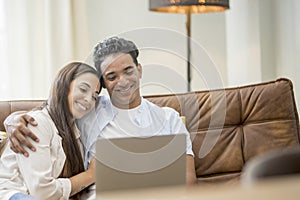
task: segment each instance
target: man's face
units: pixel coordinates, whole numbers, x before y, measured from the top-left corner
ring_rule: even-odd
[[[119,108],[124,109],[128,109],[137,107],[141,103],[139,87],[140,83],[140,79],[142,75],[142,68],[140,64],[136,65],[133,60],[130,54],[118,53],[120,54],[114,54],[106,57],[104,61],[101,65],[101,69],[103,76],[104,83],[106,87],[111,98],[113,105]]]

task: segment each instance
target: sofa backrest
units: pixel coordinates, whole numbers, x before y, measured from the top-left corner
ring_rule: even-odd
[[[45,100],[14,100],[12,101],[0,101],[0,131],[5,131],[5,129],[3,123],[7,116],[16,111],[24,111],[29,110],[35,107],[42,105],[43,102],[45,102]]]
[[[299,120],[294,97],[292,81],[283,78],[275,81],[249,85],[240,87],[230,88],[208,91],[197,91],[188,93],[165,95],[158,95],[146,96],[143,97],[160,106],[167,106],[173,108],[186,118],[186,125],[191,134],[195,156],[196,173],[199,180],[203,182],[223,182],[234,181],[238,179],[245,163],[252,158],[257,155],[273,149],[291,147],[300,144],[299,127]],[[35,101],[4,101],[0,102],[0,130],[4,130],[3,123],[4,119],[12,112],[20,110],[27,110],[40,105],[45,101],[36,99]]]
[[[161,106],[168,106],[173,108],[186,117],[186,125],[191,134],[195,156],[196,173],[198,178],[203,182],[223,182],[231,180],[234,182],[239,179],[240,173],[245,163],[256,155],[261,154],[272,149],[283,148],[300,144],[299,135],[299,120],[294,97],[292,81],[285,79],[279,79],[274,81],[238,87],[208,91],[199,91],[182,94],[148,96],[147,99]]]

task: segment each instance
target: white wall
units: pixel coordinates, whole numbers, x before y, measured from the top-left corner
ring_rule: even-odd
[[[258,0],[251,0],[247,1],[243,0],[237,1],[231,1],[230,10],[226,13],[227,53],[227,65],[228,85],[231,86],[241,85],[246,83],[250,83],[261,82],[261,46],[260,42],[259,11],[259,7]]]
[[[11,24],[23,22],[27,19],[20,8],[27,8],[30,23],[24,23],[19,26],[9,26],[13,34],[8,34],[14,40],[8,44],[13,52],[27,52],[30,56],[20,53],[18,59],[7,59],[11,64],[0,66],[0,71],[8,75],[3,81],[8,84],[0,86],[1,91],[7,90],[22,99],[26,95],[35,99],[43,93],[47,98],[49,85],[43,83],[56,68],[62,65],[57,62],[70,60],[69,54],[74,54],[75,60],[82,60],[84,56],[78,56],[86,54],[85,60],[92,63],[91,57],[92,49],[97,42],[114,35],[120,35],[133,40],[142,48],[139,61],[143,64],[142,94],[151,94],[175,92],[186,92],[186,30],[185,26],[186,16],[181,14],[176,14],[152,12],[148,10],[148,0],[116,0],[112,1],[104,0],[73,0],[71,5],[76,17],[72,19],[76,29],[74,39],[78,45],[73,47],[71,41],[70,50],[63,44],[72,37],[61,38],[62,32],[66,32],[67,24],[57,14],[57,7],[45,6],[49,1],[39,1],[39,4],[25,3],[21,0],[8,1],[4,3],[15,3],[18,7],[11,7],[13,12],[21,11],[11,16],[6,23]],[[230,0],[231,9],[225,12],[192,15],[192,90],[198,90],[249,84],[249,83],[273,80],[280,77],[290,78],[294,84],[294,89],[298,104],[300,106],[300,68],[298,64],[300,60],[300,12],[300,0],[268,0]],[[34,79],[32,86],[21,85],[25,88],[31,87],[29,91],[11,90],[7,87],[11,85],[16,85],[15,79],[10,78],[17,71],[23,76],[22,83],[29,80]],[[35,37],[34,30],[44,30],[46,36],[52,33],[63,42],[53,43],[51,39],[42,37]],[[34,17],[44,10],[55,10],[56,17],[46,20]],[[45,49],[41,43],[49,44],[53,52],[60,55],[46,59],[44,55]],[[38,66],[38,70],[25,70],[24,64],[30,65],[29,60]],[[28,40],[17,40],[12,36],[16,35],[31,36]],[[65,14],[69,17],[65,7],[60,6],[58,10]],[[11,98],[5,92],[1,92],[1,99]],[[50,71],[45,65],[53,66]],[[88,22],[86,29],[85,16]],[[14,28],[22,29],[16,32]],[[44,28],[49,27],[51,32]],[[56,0],[53,4],[60,3]],[[6,56],[1,53],[1,58]],[[11,80],[14,84],[9,84]],[[13,64],[18,62],[22,64]]]
[[[125,36],[136,42],[139,47],[144,47],[141,52],[140,61],[144,68],[142,83],[142,94],[148,94],[178,92],[186,92],[186,29],[185,27],[186,16],[182,14],[178,14],[151,12],[148,9],[148,0],[117,0],[113,1],[101,0],[89,0],[88,3],[90,41],[94,44],[110,36],[117,35]],[[193,65],[192,77],[192,89],[196,90],[215,87],[222,87],[227,78],[226,74],[225,31],[225,13],[212,13],[208,14],[192,14],[192,50],[191,61]]]
[[[28,1],[18,0],[0,0],[0,73],[2,76],[0,90],[0,100],[23,99],[43,99],[47,98],[52,81],[59,69],[67,63],[73,60],[83,60],[90,50],[89,37],[86,33],[87,28],[85,20],[85,2],[81,0],[64,1],[56,0],[32,0]]]
[[[194,64],[192,75],[192,90],[198,90],[223,86],[228,87],[271,80],[281,77],[290,78],[293,82],[298,105],[300,100],[300,78],[299,72],[300,38],[300,15],[298,11],[300,7],[300,0],[287,0],[283,2],[279,0],[230,0],[230,10],[222,13],[192,14],[192,64]],[[105,38],[115,35],[127,36],[144,48],[141,52],[140,61],[144,67],[144,72],[142,94],[149,94],[175,92],[186,92],[186,64],[185,57],[186,51],[185,30],[185,15],[153,12],[148,11],[148,0],[117,0],[113,1],[101,0],[87,0],[90,38],[91,44],[95,44]],[[159,28],[158,30],[147,31],[154,27]],[[162,31],[159,37],[159,29]]]
[[[300,79],[300,70],[299,66],[300,58],[300,28],[299,23],[300,19],[300,15],[298,11],[300,8],[300,1],[296,0],[287,0],[283,3],[279,0],[241,0],[237,1],[231,1],[231,8],[226,17],[227,41],[227,60],[228,86],[246,84],[254,82],[273,80],[277,78],[284,77],[291,79],[293,83],[296,100],[296,104],[300,106]]]
[[[275,33],[276,35],[275,28],[276,22],[274,19],[275,12],[274,11],[275,7],[274,0],[262,0],[264,1],[259,1],[259,9],[260,22],[259,26],[260,34],[261,59],[261,70],[262,80],[265,81],[273,79],[277,76],[276,73],[276,67],[275,50],[275,45],[276,47],[275,40]]]
[[[274,41],[276,46],[275,47],[275,57],[274,55],[276,72],[277,76],[290,78],[293,82],[295,94],[297,101],[298,109],[299,111],[300,99],[300,51],[300,15],[299,11],[300,7],[300,1],[296,0],[289,0],[283,4],[282,1],[276,0],[276,4],[274,11],[274,20],[276,21],[275,32],[274,30],[275,36]]]

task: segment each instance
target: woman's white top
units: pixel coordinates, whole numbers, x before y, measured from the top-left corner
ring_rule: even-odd
[[[0,199],[5,200],[10,198],[15,193],[20,192],[29,194],[39,199],[61,199],[59,200],[69,199],[71,188],[71,181],[67,178],[58,178],[63,168],[66,158],[62,145],[62,142],[55,125],[48,113],[46,109],[29,112],[31,113],[28,114],[35,118],[39,126],[28,126],[31,130],[40,140],[39,142],[35,142],[29,139],[32,144],[36,147],[36,152],[33,152],[26,147],[24,148],[30,153],[29,157],[25,157],[21,154],[17,154],[12,151],[7,144],[6,148],[1,157],[0,166]]]

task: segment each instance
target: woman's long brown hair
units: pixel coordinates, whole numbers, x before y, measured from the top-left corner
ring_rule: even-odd
[[[52,86],[50,96],[48,100],[48,110],[51,117],[55,124],[60,136],[62,139],[62,144],[64,151],[66,155],[66,161],[64,165],[63,169],[60,175],[61,178],[68,178],[73,176],[79,173],[84,171],[84,167],[82,155],[79,146],[75,137],[76,128],[74,119],[69,108],[68,99],[70,88],[71,82],[79,76],[86,73],[91,73],[95,75],[100,78],[100,75],[95,69],[88,65],[80,62],[72,62],[60,70],[55,79]],[[79,199],[83,191],[74,196],[74,199]]]

